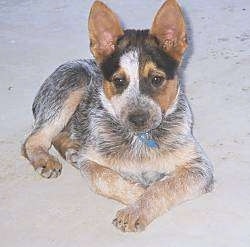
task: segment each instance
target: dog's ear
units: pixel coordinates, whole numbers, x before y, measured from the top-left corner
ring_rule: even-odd
[[[91,9],[89,17],[88,25],[90,41],[90,45],[91,51],[95,58],[96,58],[97,62],[101,62],[106,57],[112,53],[115,49],[115,45],[118,38],[124,34],[123,30],[115,13],[113,13],[111,9],[108,8],[105,4],[100,1],[95,1]]]
[[[161,7],[157,13],[154,19],[152,27],[149,33],[154,36],[159,40],[160,44],[165,51],[172,57],[176,60],[180,62],[187,46],[186,30],[185,26],[185,22],[179,5],[176,0],[167,0]]]

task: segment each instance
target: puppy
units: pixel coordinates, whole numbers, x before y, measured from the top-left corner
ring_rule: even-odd
[[[119,201],[127,206],[123,209],[118,211],[113,224],[122,231],[129,232],[143,231],[149,223],[175,205],[210,191],[213,183],[213,168],[192,135],[192,115],[181,83],[178,79],[177,70],[187,46],[187,38],[184,19],[178,3],[174,0],[168,0],[162,6],[156,15],[150,30],[123,30],[116,15],[106,5],[99,1],[95,1],[91,9],[88,22],[90,41],[90,47],[95,59],[71,61],[58,67],[42,85],[33,103],[34,129],[23,145],[23,154],[31,163],[37,172],[49,179],[60,175],[62,166],[56,158],[49,154],[49,149],[53,145],[65,159],[71,162],[80,169],[92,190],[101,195]]]

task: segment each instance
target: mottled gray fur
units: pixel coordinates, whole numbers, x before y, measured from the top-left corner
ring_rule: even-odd
[[[33,106],[33,111],[35,119],[34,131],[38,129],[48,122],[53,120],[60,111],[66,98],[72,91],[79,90],[83,90],[84,95],[77,109],[66,127],[72,138],[80,141],[82,146],[81,155],[84,156],[84,154],[89,148],[93,148],[102,156],[119,159],[132,159],[142,161],[147,158],[160,156],[162,152],[172,152],[186,144],[195,141],[192,135],[192,117],[190,109],[181,86],[175,109],[172,113],[163,116],[161,124],[157,128],[150,131],[149,134],[159,145],[160,149],[152,149],[143,144],[129,129],[124,126],[116,119],[103,107],[100,97],[103,89],[102,84],[103,77],[101,72],[94,60],[78,60],[66,63],[57,68],[53,74],[43,84],[36,97]],[[188,161],[196,166],[207,181],[208,187],[212,184],[212,167],[197,143],[197,159]],[[121,174],[122,176],[130,178],[146,186],[162,178],[167,175],[159,172],[147,173],[143,172],[139,174]]]

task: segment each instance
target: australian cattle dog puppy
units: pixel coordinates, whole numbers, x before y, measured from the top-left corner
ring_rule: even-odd
[[[99,1],[95,1],[91,9],[88,23],[90,42],[90,48],[95,60],[89,59],[72,61],[59,66],[48,78],[41,87],[33,103],[34,127],[23,146],[23,154],[30,162],[38,173],[47,178],[54,178],[60,175],[62,167],[58,160],[49,153],[52,144],[63,157],[80,169],[92,190],[99,194],[123,203],[126,207],[118,211],[112,224],[124,232],[144,230],[147,225],[175,205],[198,196],[211,190],[213,182],[213,168],[192,134],[192,115],[181,83],[178,79],[177,71],[187,46],[187,37],[184,18],[176,0],[167,0],[157,12],[150,30],[123,30],[117,17],[106,5]]]

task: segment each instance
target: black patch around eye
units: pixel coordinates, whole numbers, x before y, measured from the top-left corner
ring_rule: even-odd
[[[161,49],[157,47],[145,47],[145,48],[142,54],[141,53],[142,58],[143,56],[147,57],[154,62],[159,69],[163,70],[168,77],[167,79],[173,79],[176,74],[177,69],[179,64],[180,63],[168,55]]]
[[[117,91],[117,93],[121,94],[127,87],[128,85],[128,83],[126,79],[122,77],[117,77],[113,78],[112,82],[115,86]]]
[[[114,53],[102,62],[100,66],[101,69],[104,77],[106,80],[111,81],[114,74],[119,68],[119,54],[115,53]]]
[[[119,70],[120,66],[119,64],[121,55],[122,55],[122,52],[118,50],[119,51],[116,51],[110,56],[103,61],[100,65],[101,70],[105,80],[106,80],[114,85],[116,89],[116,93],[118,94],[122,94],[123,91],[127,88],[128,84],[127,80],[121,76],[114,76],[117,71]]]

